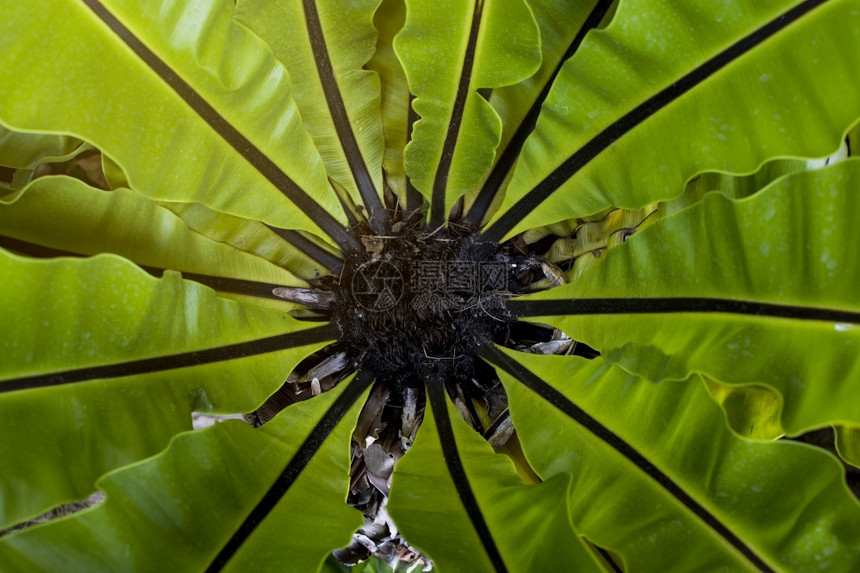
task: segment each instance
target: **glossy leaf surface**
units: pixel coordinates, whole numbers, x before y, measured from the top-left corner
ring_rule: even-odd
[[[80,140],[67,136],[48,134],[20,133],[0,126],[0,165],[20,169],[31,169],[37,166],[42,162],[64,157],[71,153],[81,144]]]
[[[441,388],[429,389],[428,408],[416,444],[396,467],[390,510],[408,538],[426,540],[421,546],[443,571],[499,571],[558,570],[572,567],[582,571],[600,570],[586,548],[571,529],[567,514],[556,502],[567,492],[568,481],[565,475],[539,485],[525,485],[509,459],[495,454],[489,444],[463,422],[452,405],[445,399]],[[543,548],[547,545],[557,548],[549,553]]]
[[[541,46],[541,66],[533,75],[518,83],[494,89],[488,100],[502,121],[502,132],[493,167],[470,206],[466,219],[470,224],[481,225],[489,210],[497,209],[504,195],[500,190],[506,186],[526,139],[533,130],[542,106],[562,66],[579,48],[588,32],[605,22],[611,17],[612,9],[618,3],[611,0],[600,0],[573,3],[560,0],[538,0],[529,3],[540,30]],[[466,197],[470,202],[474,197]]]
[[[0,564],[4,570],[116,571],[201,570],[201,564],[211,563],[219,551],[276,480],[290,460],[301,455],[300,446],[341,392],[342,387],[316,400],[296,405],[262,428],[254,429],[239,421],[229,420],[203,430],[177,435],[165,452],[130,468],[110,474],[98,483],[108,499],[100,506],[73,519],[62,520],[15,536],[0,548]],[[344,544],[361,521],[359,514],[343,503],[348,473],[348,438],[358,412],[355,407],[335,427],[323,447],[316,452],[273,509],[235,556],[228,561],[228,571],[281,571],[284,552],[288,552],[291,567],[303,571],[315,571],[333,546]],[[95,544],[103,549],[98,552],[80,550]]]
[[[35,12],[21,4],[9,4],[0,35],[0,84],[6,86],[0,94],[5,102],[0,120],[18,129],[70,131],[99,147],[121,164],[135,189],[155,199],[202,203],[221,211],[260,220],[279,226],[322,233],[312,217],[333,225],[341,210],[327,183],[322,163],[296,112],[286,71],[274,58],[265,44],[231,20],[232,3],[226,0],[205,5],[187,0],[154,4],[129,0],[74,2],[50,1]],[[52,52],[53,37],[61,35],[68,44],[88,46],[60,60],[40,56]],[[39,91],[41,99],[17,98],[9,91],[14,87],[15,93]],[[198,145],[176,145],[174,136],[178,131]],[[108,97],[110,105],[96,104]],[[76,89],[64,89],[71,81]]]
[[[282,268],[221,242],[210,240],[186,227],[180,218],[147,198],[127,189],[120,188],[109,193],[92,188],[79,181],[65,177],[42,177],[33,182],[18,200],[10,204],[0,203],[0,235],[71,254],[88,255],[109,252],[122,256],[143,266],[202,274],[214,271],[221,277],[281,285],[299,285],[304,283]]]
[[[404,69],[394,50],[394,38],[404,25],[406,17],[405,0],[382,0],[373,19],[378,33],[376,51],[366,66],[378,74],[382,85],[381,98],[381,109],[385,142],[383,163],[385,170],[385,181],[406,207],[412,209],[418,206],[419,195],[407,178],[404,166],[403,153],[411,134],[412,124],[415,119],[411,106],[411,96]]]
[[[835,428],[836,434],[836,449],[842,459],[846,462],[856,467],[860,468],[860,427],[853,425],[848,426],[838,426]]]
[[[795,443],[753,443],[733,435],[722,423],[722,414],[696,378],[683,383],[652,384],[598,358],[590,362],[577,357],[545,357],[508,353],[494,360],[507,361],[499,370],[510,398],[512,414],[529,460],[543,477],[572,472],[569,506],[574,525],[585,537],[624,556],[628,570],[690,570],[746,569],[813,570],[825,556],[834,570],[851,571],[860,564],[860,506],[846,489],[839,465],[832,456]],[[791,475],[794,483],[788,486],[782,476]],[[510,374],[526,374],[519,380]]]
[[[718,194],[708,195],[701,204],[652,225],[617,248],[577,282],[533,297],[545,300],[542,322],[550,323],[601,351],[607,359],[654,381],[686,379],[692,372],[701,372],[721,382],[734,384],[761,383],[776,389],[785,401],[780,420],[786,432],[795,433],[835,421],[860,421],[860,402],[854,399],[858,374],[858,308],[854,284],[860,279],[853,255],[841,247],[860,241],[859,213],[853,191],[860,181],[860,161],[849,160],[827,168],[786,178],[747,200],[734,202]],[[570,301],[564,308],[556,303],[564,298]],[[572,313],[567,316],[548,316],[561,312]],[[536,317],[537,307],[527,313]]]
[[[513,84],[532,75],[540,66],[539,33],[530,9],[524,1],[472,0],[466,2],[450,0],[439,5],[407,0],[407,21],[393,45],[404,66],[411,92],[415,95],[414,109],[421,118],[415,125],[412,139],[405,152],[406,170],[415,186],[431,203],[431,222],[441,223],[456,200],[481,180],[490,167],[501,136],[501,120],[486,100],[476,90]]]
[[[855,571],[860,565],[860,506],[845,487],[846,469],[818,448],[777,438],[834,425],[839,454],[854,464],[858,410],[856,259],[858,159],[809,171],[858,151],[858,0],[723,1],[399,0],[47,0],[37,8],[10,0],[0,2],[0,140],[0,216],[0,570],[334,570],[376,553],[353,570],[384,571],[383,562],[442,571],[699,570]],[[488,296],[520,316],[567,332],[518,324],[479,303],[474,316],[447,332],[463,309],[430,319],[400,307],[394,344],[385,343],[384,316],[368,316],[350,279],[362,263],[403,259],[401,279],[426,258],[495,215],[457,254],[505,264],[509,287]],[[43,177],[61,146],[80,140],[108,192],[65,177]],[[61,503],[87,498],[98,486],[108,494],[102,505],[45,525],[21,523]],[[302,285],[329,302],[306,309],[270,298],[273,285]],[[190,434],[192,412],[244,413],[256,429],[234,420]],[[379,348],[402,360],[367,399]],[[398,344],[427,340],[460,341],[452,357]],[[595,359],[493,351],[493,340],[520,351],[580,353]],[[481,355],[500,366],[508,399]],[[397,456],[393,482],[375,472]],[[536,297],[512,295],[567,282]],[[372,214],[382,199],[392,226]]]
[[[855,79],[860,71],[860,56],[856,50],[848,56],[841,47],[860,42],[857,6],[852,0],[777,0],[763,2],[715,2],[683,6],[668,2],[624,2],[607,30],[595,32],[560,73],[535,132],[526,147],[499,213],[487,231],[493,241],[533,227],[597,213],[608,208],[637,208],[651,202],[674,198],[682,193],[684,182],[703,171],[751,172],[776,155],[827,156],[838,147],[847,127],[860,115],[860,94]],[[750,101],[752,105],[734,105],[739,101]]]
[[[309,0],[298,2],[271,2],[260,0],[244,0],[237,4],[237,19],[251,29],[264,40],[287,69],[293,84],[293,93],[304,123],[323,159],[328,176],[349,193],[355,203],[368,205],[376,213],[371,218],[378,230],[382,230],[387,218],[381,204],[383,138],[380,111],[380,83],[375,74],[362,68],[373,55],[376,37],[372,16],[380,0],[340,1],[320,3]]]
[[[168,272],[163,279],[155,279],[128,262],[109,255],[79,260],[32,261],[1,251],[2,276],[11,278],[2,283],[4,327],[15,334],[0,340],[3,358],[0,376],[0,429],[3,464],[0,524],[9,525],[63,502],[88,497],[100,474],[159,452],[173,434],[190,428],[192,411],[233,413],[252,410],[279,386],[294,365],[309,352],[331,338],[333,333],[310,329],[287,315],[217,298],[212,290]],[[32,425],[32,416],[39,415],[39,425]]]
[[[178,215],[188,228],[213,240],[223,243],[265,259],[303,279],[318,278],[334,268],[332,264],[338,264],[340,260],[334,249],[321,241],[316,241],[306,235],[300,235],[315,247],[307,254],[307,245],[296,246],[287,241],[274,229],[261,222],[233,216],[210,209],[198,203],[161,203],[162,206]]]

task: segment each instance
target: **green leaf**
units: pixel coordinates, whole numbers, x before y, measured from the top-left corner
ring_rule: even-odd
[[[599,24],[608,11],[611,2],[595,0],[573,3],[562,0],[531,0],[529,4],[540,31],[541,64],[539,69],[532,75],[517,83],[494,89],[489,100],[502,121],[503,128],[498,151],[504,151],[516,131],[526,118],[534,102],[541,100],[547,96],[541,93],[555,78],[557,71],[571,54],[568,52],[585,32],[589,31],[595,23],[588,21],[593,11]]]
[[[562,224],[529,232],[525,235],[526,239],[537,240],[549,232],[559,236],[545,257],[549,261],[563,265],[573,260],[574,265],[567,274],[569,282],[575,280],[594,265],[606,250],[622,244],[632,234],[643,228],[656,219],[657,205],[650,205],[641,209],[633,210],[614,210],[604,217],[591,221],[583,221],[571,230],[560,230],[551,227],[564,227]]]
[[[405,151],[406,171],[417,189],[431,202],[430,226],[442,224],[454,202],[482,180],[491,167],[502,132],[501,120],[486,100],[477,93],[479,89],[500,87],[521,81],[537,71],[540,64],[540,42],[538,29],[530,9],[523,0],[503,2],[478,0],[429,3],[407,0],[407,18],[405,26],[395,40],[395,49],[405,69],[411,91],[416,97],[412,105],[421,119],[415,124],[412,139]]]
[[[750,196],[765,188],[774,181],[784,176],[803,171],[809,170],[809,162],[805,160],[793,159],[768,161],[757,171],[751,175],[739,176],[717,172],[708,172],[696,177],[686,185],[684,194],[677,198],[661,203],[657,215],[663,217],[676,213],[702,200],[706,194],[712,191],[717,191],[732,199],[742,199]]]
[[[156,570],[318,570],[330,549],[345,545],[360,520],[343,500],[369,512],[359,535],[393,535],[379,549],[425,547],[440,570],[765,570],[858,569],[858,504],[848,494],[836,459],[803,444],[753,443],[731,432],[764,440],[797,428],[837,426],[847,452],[857,423],[857,306],[854,258],[857,175],[853,166],[779,179],[786,171],[815,167],[805,155],[829,155],[858,114],[858,0],[628,1],[592,0],[444,0],[397,0],[324,0],[239,4],[244,23],[236,22],[236,0],[47,0],[36,9],[7,1],[0,26],[0,126],[81,138],[112,191],[103,193],[63,179],[39,180],[23,194],[0,189],[8,227],[45,250],[5,242],[17,252],[56,258],[60,250],[115,251],[144,263],[182,269],[156,280],[117,255],[38,261],[0,253],[0,433],[0,530],[62,503],[87,497],[101,478],[109,499],[93,511],[0,537],[0,570]],[[385,334],[347,293],[350,277],[366,259],[383,260],[406,235],[419,262],[470,222],[463,208],[483,193],[494,163],[523,198],[480,237],[498,242],[531,211],[528,233],[500,247],[500,262],[522,254],[538,288],[564,280],[537,257],[554,237],[571,242],[558,263],[574,258],[575,284],[509,307],[541,322],[558,321],[604,354],[596,360],[505,356],[520,379],[546,378],[542,398],[510,379],[514,428],[489,367],[475,368],[475,388],[458,368],[445,383],[422,374],[449,362],[410,366],[387,377],[432,392],[426,427],[412,446],[416,405],[394,381],[380,388],[354,436],[410,448],[394,479],[392,506],[406,539],[399,540],[381,508],[389,484],[369,480],[357,449],[345,454],[369,372],[325,395],[351,365],[379,363],[373,349]],[[214,278],[274,285],[293,275],[337,294],[335,323],[317,327],[206,286]],[[433,226],[412,220],[377,233],[355,217],[357,197],[390,199],[388,176],[409,207],[424,207],[403,173],[423,178]],[[256,430],[233,421],[202,433],[185,434],[193,411],[233,413],[259,409],[258,422],[286,403],[313,397]],[[459,330],[456,364],[469,364],[493,346],[487,329],[466,321]],[[555,84],[523,162],[513,141],[548,84]],[[664,306],[667,298],[720,302],[706,313]],[[546,330],[511,324],[509,345],[544,337]],[[319,79],[327,61],[343,102],[331,104]],[[454,415],[455,409],[490,434],[502,457]],[[421,318],[402,338],[446,331]],[[495,247],[474,237],[460,253],[490,255]],[[581,36],[584,44],[554,83],[550,77]],[[418,111],[422,117],[405,166],[400,157]],[[372,185],[361,186],[352,168],[363,162]],[[443,386],[469,400],[446,403]],[[409,87],[420,89],[415,109],[409,109]],[[391,152],[381,170],[383,134]]]
[[[860,42],[860,14],[851,0],[773,0],[754,2],[712,0],[688,6],[666,1],[634,0],[622,3],[612,23],[603,31],[594,31],[562,71],[551,92],[535,132],[524,149],[503,205],[484,235],[494,241],[528,229],[613,208],[635,208],[681,195],[686,181],[705,171],[748,173],[775,156],[823,157],[835,151],[847,127],[860,117],[860,52],[846,48]]]
[[[597,263],[605,250],[622,244],[630,235],[643,229],[657,220],[680,211],[702,200],[707,193],[716,191],[734,199],[741,199],[752,195],[783,176],[816,168],[845,159],[846,143],[837,155],[821,160],[776,160],[768,162],[753,174],[739,176],[717,172],[710,172],[699,175],[687,184],[683,195],[672,200],[648,205],[638,210],[616,209],[605,215],[570,220],[528,231],[522,236],[528,244],[553,234],[559,237],[545,256],[547,260],[569,268],[567,273],[568,281],[572,282]]]
[[[860,426],[843,425],[839,425],[834,427],[836,435],[836,448],[839,455],[844,461],[856,467],[860,468]]]
[[[0,196],[7,201],[19,196],[21,191],[34,177],[45,174],[47,164],[60,164],[52,167],[49,172],[62,172],[64,165],[79,167],[73,160],[92,147],[76,138],[65,135],[19,132],[7,129],[0,123],[0,166],[13,168],[10,185],[11,189],[0,189]]]
[[[860,505],[847,490],[841,468],[833,456],[804,445],[787,442],[751,442],[733,435],[725,425],[723,416],[696,377],[685,383],[652,384],[598,358],[588,361],[579,357],[556,357],[492,351],[488,355],[496,365],[509,396],[511,413],[529,461],[544,478],[569,472],[573,478],[568,503],[575,528],[593,542],[621,554],[629,571],[767,570],[810,571],[827,562],[828,570],[853,571],[860,565]]]
[[[320,277],[341,264],[339,257],[320,241],[315,241],[309,237],[301,235],[308,244],[301,244],[297,247],[286,241],[280,233],[287,234],[284,230],[276,231],[262,222],[237,217],[218,212],[199,204],[173,203],[161,203],[162,206],[178,215],[188,228],[213,240],[224,243],[267,260],[306,280]],[[294,232],[288,232],[288,237],[298,235]]]
[[[411,107],[411,97],[404,69],[394,50],[394,38],[404,25],[406,17],[405,0],[382,0],[374,15],[374,23],[378,32],[376,51],[366,66],[377,73],[381,81],[381,109],[385,141],[383,162],[386,183],[400,199],[403,206],[412,209],[420,206],[420,197],[406,176],[403,157],[405,147],[409,139],[414,118]]]
[[[293,82],[293,93],[305,126],[320,151],[328,176],[347,191],[356,203],[363,203],[372,213],[371,220],[377,230],[382,232],[387,217],[381,201],[382,179],[383,134],[380,113],[380,83],[377,75],[362,68],[373,55],[376,37],[373,21],[374,12],[380,0],[337,0],[325,2],[306,0],[299,2],[273,2],[266,0],[242,0],[237,3],[236,18],[264,40],[287,69]]]
[[[66,177],[43,177],[31,183],[21,198],[10,204],[0,203],[0,244],[5,236],[72,254],[91,255],[107,252],[119,255],[143,266],[175,270],[207,276],[237,279],[234,284],[240,288],[240,281],[254,281],[264,286],[300,286],[305,284],[286,270],[222,242],[216,242],[188,229],[175,214],[147,198],[127,189],[120,188],[109,193],[92,188],[77,180]],[[229,286],[212,281],[213,288],[226,291]]]
[[[704,378],[705,386],[712,397],[724,410],[728,424],[733,431],[743,437],[762,440],[771,440],[781,437],[785,432],[780,423],[780,415],[783,405],[782,396],[772,389],[760,385],[731,386]]]
[[[107,185],[111,189],[116,189],[121,187],[130,188],[127,177],[123,169],[115,162],[106,155],[102,154],[102,167]]]
[[[540,30],[542,63],[536,73],[520,82],[493,90],[489,102],[502,120],[502,131],[493,168],[484,182],[466,218],[471,224],[480,225],[487,213],[498,207],[503,197],[499,190],[506,185],[525,141],[534,128],[540,110],[563,63],[576,52],[588,31],[597,27],[608,19],[617,3],[611,0],[590,0],[586,2],[570,2],[563,0],[533,0],[529,3]]]
[[[63,135],[17,132],[0,125],[0,165],[20,169],[33,169],[45,162],[61,161],[71,155],[82,143],[79,139]]]
[[[98,484],[107,499],[93,510],[0,539],[0,566],[5,571],[196,571],[211,562],[292,461],[310,453],[311,459],[228,564],[232,571],[282,571],[286,556],[293,571],[317,571],[332,547],[347,544],[353,531],[362,523],[360,514],[343,503],[348,485],[350,436],[359,408],[355,404],[316,451],[309,451],[302,441],[316,432],[336,398],[342,395],[345,384],[313,400],[296,404],[258,430],[230,419],[206,429],[177,436],[166,451],[149,460],[106,476]],[[81,551],[97,545],[101,551]]]
[[[416,442],[395,468],[389,510],[404,535],[419,545],[442,571],[521,571],[600,570],[587,548],[571,529],[567,514],[557,503],[569,486],[565,475],[538,485],[525,485],[508,458],[494,453],[492,447],[465,423],[445,396],[441,385],[428,386],[428,405]]]
[[[3,301],[3,325],[13,335],[0,338],[0,436],[0,458],[6,461],[0,470],[0,527],[29,518],[57,504],[87,497],[101,474],[159,452],[175,433],[191,428],[191,411],[231,413],[252,411],[280,386],[298,361],[336,335],[330,328],[308,328],[285,314],[218,298],[212,290],[181,279],[178,273],[168,271],[162,279],[155,279],[131,264],[110,254],[92,258],[34,261],[0,251],[0,297]]]
[[[746,175],[735,175],[718,172],[707,172],[696,177],[687,183],[684,194],[678,198],[661,203],[656,214],[660,217],[668,216],[700,201],[708,192],[717,191],[733,199],[740,199],[748,197],[765,188],[771,183],[784,176],[799,172],[806,171],[826,166],[847,159],[851,148],[850,133],[835,154],[819,160],[789,159],[778,159],[766,162],[756,172]]]
[[[790,435],[833,422],[860,423],[860,402],[856,400],[860,345],[856,285],[860,279],[853,254],[843,246],[860,243],[860,212],[854,191],[860,184],[860,161],[851,159],[826,168],[780,179],[769,188],[745,200],[737,202],[713,193],[692,208],[657,222],[608,253],[605,260],[572,284],[531,297],[536,302],[510,303],[515,313],[537,317],[599,350],[606,359],[654,381],[687,379],[691,372],[701,372],[719,382],[731,384],[763,384],[780,392],[784,403],[780,422]]]
[[[337,222],[344,222],[336,196],[331,191],[320,159],[300,120],[292,98],[288,74],[259,39],[232,20],[233,1],[220,0],[201,6],[189,0],[152,2],[117,0],[74,2],[47,0],[38,11],[22,4],[9,4],[0,28],[0,120],[14,129],[71,133],[97,146],[124,168],[132,188],[156,200],[202,203],[217,210],[287,228],[332,235],[341,245],[347,241]],[[57,36],[66,44],[87,48],[66,51],[63,58],[43,57],[56,51]],[[39,93],[39,98],[16,97],[23,93]]]

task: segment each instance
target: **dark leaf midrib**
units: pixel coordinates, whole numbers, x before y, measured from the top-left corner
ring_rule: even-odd
[[[489,227],[483,232],[484,240],[499,243],[507,233],[593,159],[634,128],[723,68],[816,8],[830,0],[806,0],[739,40],[631,110],[588,141],[508,209]]]
[[[860,312],[828,308],[787,305],[745,300],[698,297],[672,297],[658,298],[606,298],[538,300],[508,300],[505,307],[517,317],[563,316],[608,314],[607,315],[685,313],[719,313],[799,320],[860,324]]]
[[[448,470],[462,504],[481,542],[482,546],[494,568],[498,572],[506,572],[507,569],[493,538],[473,491],[459,454],[453,430],[447,409],[443,380],[433,379],[427,382],[428,397],[436,424],[444,459]]]
[[[587,33],[598,26],[615,0],[599,0],[592,9],[582,26],[578,31],[560,60],[500,156],[483,185],[464,220],[465,223],[479,226],[490,207],[494,199],[517,159],[525,141],[534,129],[543,104],[550,91],[553,84],[562,67],[577,51]]]
[[[196,91],[150,49],[128,28],[98,0],[81,0],[85,5],[137,56],[156,74],[204,121],[227,143],[345,251],[356,251],[360,248],[357,242],[342,225],[304,190],[206,101],[204,97]]]
[[[183,279],[190,280],[204,285],[218,292],[223,292],[282,301],[283,299],[273,294],[274,289],[285,285],[211,275],[199,273],[188,272],[180,269],[168,269],[135,263],[131,261],[147,273],[155,277],[163,277],[167,270],[174,270],[181,273]],[[62,250],[44,246],[0,234],[0,247],[5,248],[35,258],[55,258],[62,257],[85,258],[93,255]],[[99,254],[117,254],[110,251],[104,251]]]
[[[470,29],[451,117],[441,153],[434,180],[431,204],[430,226],[435,228],[443,224],[446,218],[445,208],[448,179],[461,126],[469,90],[483,11],[483,0],[475,0],[475,4]]]
[[[285,229],[267,225],[270,230],[308,257],[321,265],[330,271],[335,275],[339,274],[343,264],[343,262],[340,258],[321,247],[297,231]]]
[[[310,433],[260,500],[237,528],[207,568],[207,573],[221,571],[229,561],[287,493],[328,437],[373,381],[373,375],[368,371],[362,370],[333,403],[313,428]]]
[[[387,227],[389,219],[380,198],[358,143],[346,110],[340,88],[335,77],[332,65],[315,0],[303,0],[304,12],[312,52],[327,105],[351,173],[365,206],[369,211],[369,221],[373,230],[378,233],[384,232]]]
[[[501,368],[515,379],[623,456],[659,485],[670,495],[694,514],[712,530],[745,557],[750,563],[762,572],[773,572],[772,568],[746,544],[715,516],[695,500],[671,478],[664,473],[630,444],[591,416],[553,387],[528,369],[493,346],[487,346],[482,351],[482,356],[491,363]]]
[[[96,380],[140,375],[198,366],[239,359],[295,348],[337,339],[339,330],[332,323],[321,326],[253,340],[173,354],[139,359],[103,365],[98,365],[34,375],[0,381],[0,393],[65,385]]]

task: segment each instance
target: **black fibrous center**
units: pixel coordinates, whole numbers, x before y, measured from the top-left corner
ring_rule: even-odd
[[[423,386],[428,381],[437,380],[449,387],[456,385],[466,394],[478,395],[483,391],[483,381],[493,377],[491,370],[477,355],[479,347],[493,342],[504,343],[515,320],[505,309],[504,303],[507,298],[524,290],[527,284],[522,277],[528,264],[527,256],[516,254],[512,248],[480,241],[477,234],[451,227],[442,229],[413,228],[396,235],[358,237],[365,248],[364,252],[348,257],[339,281],[333,317],[342,334],[341,341],[354,350],[360,366],[373,372],[379,382],[393,389]]]

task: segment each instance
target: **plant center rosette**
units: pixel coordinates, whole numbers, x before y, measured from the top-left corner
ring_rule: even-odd
[[[362,225],[352,231],[361,249],[346,255],[339,272],[320,279],[310,298],[325,303],[314,305],[321,315],[339,327],[338,342],[303,361],[278,393],[246,419],[258,425],[272,418],[282,407],[328,390],[357,369],[371,372],[376,382],[353,435],[350,504],[364,512],[366,522],[350,546],[334,553],[344,563],[357,563],[373,554],[389,560],[395,552],[406,562],[427,561],[400,537],[385,508],[394,466],[415,441],[426,405],[425,385],[443,388],[465,421],[499,451],[507,451],[514,432],[508,411],[506,394],[495,370],[479,356],[481,349],[495,344],[522,351],[543,354],[575,354],[592,358],[597,353],[558,330],[518,321],[504,304],[510,298],[564,283],[565,274],[535,251],[550,243],[526,244],[521,237],[501,245],[484,240],[474,225],[451,220],[446,226],[428,227],[418,211],[407,212],[391,207],[392,223],[388,232],[377,235]],[[521,462],[523,456],[514,439],[513,452]]]

